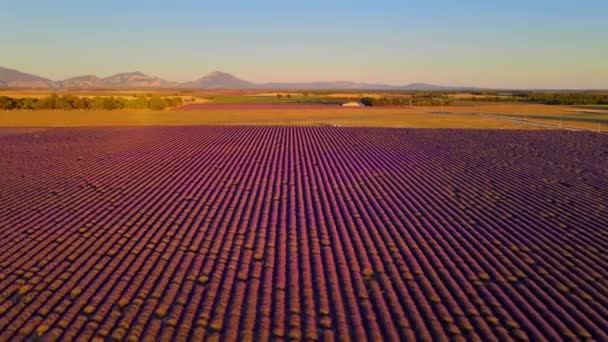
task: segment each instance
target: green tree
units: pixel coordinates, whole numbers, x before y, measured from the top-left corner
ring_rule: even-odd
[[[102,110],[104,107],[104,98],[97,96],[96,96],[92,99],[91,104],[91,109],[98,110]]]
[[[128,100],[125,105],[126,108],[137,109],[145,109],[149,107],[149,101],[147,97],[143,95],[136,95],[134,99]]]
[[[18,100],[19,104],[17,106],[18,109],[29,110],[33,110],[35,109],[37,105],[38,99],[34,98],[26,97],[28,98],[22,98]]]
[[[75,109],[74,103],[77,99],[77,98],[71,95],[64,95],[62,96],[57,98],[55,102],[55,109],[66,110],[71,110]]]
[[[155,110],[162,110],[167,107],[167,105],[165,101],[163,99],[156,95],[152,95],[150,99],[150,109]]]
[[[51,94],[51,95],[46,97],[42,99],[36,103],[36,108],[34,109],[47,110],[51,110],[56,109],[56,104],[59,97],[55,94]]]
[[[122,108],[122,103],[112,96],[110,97],[103,98],[102,103],[102,109],[107,110],[113,110]]]
[[[16,104],[13,98],[8,97],[4,96],[0,96],[0,109],[3,110],[10,110],[15,109],[16,105]]]
[[[362,97],[360,101],[363,105],[368,106],[374,106],[376,102],[374,98],[370,97]]]
[[[75,109],[84,110],[88,110],[92,108],[92,100],[87,97],[83,97],[81,98],[77,98],[73,103]]]

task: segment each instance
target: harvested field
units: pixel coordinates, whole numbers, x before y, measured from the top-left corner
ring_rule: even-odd
[[[175,110],[274,110],[297,109],[325,109],[329,108],[336,109],[342,109],[342,106],[334,104],[295,104],[291,103],[279,104],[211,104],[191,104],[179,107]]]
[[[508,118],[513,118],[555,125],[562,125],[578,129],[600,131],[604,132],[608,130],[608,123],[606,123],[606,112],[592,110],[576,109],[575,106],[557,106],[534,104],[506,103],[508,104],[487,104],[465,105],[456,105],[443,107],[444,111],[454,114],[478,113],[502,116]]]
[[[0,111],[0,127],[72,127],[95,126],[173,126],[196,125],[262,125],[349,126],[431,128],[479,128],[502,129],[538,129],[543,127],[491,118],[485,118],[459,114],[436,114],[432,112],[451,110],[454,106],[447,108],[428,107],[406,108],[373,108],[321,106],[307,109],[290,109],[288,105],[273,105],[268,109],[243,109],[243,105],[202,105],[200,110],[167,110],[163,111],[143,110],[83,111]]]
[[[441,340],[460,338],[484,341],[518,339],[543,340],[608,339],[608,138],[604,135],[580,132],[307,127],[201,126],[181,127],[60,128],[0,136],[0,341],[48,339],[76,340],[156,337],[176,341],[212,339],[239,340],[298,339]]]

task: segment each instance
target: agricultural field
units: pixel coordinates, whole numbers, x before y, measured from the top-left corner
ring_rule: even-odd
[[[173,126],[196,125],[281,125],[395,127],[428,128],[478,128],[501,129],[545,129],[545,127],[496,118],[472,116],[470,112],[483,112],[502,111],[491,105],[479,106],[415,107],[376,107],[350,108],[324,105],[276,104],[200,104],[198,105],[187,105],[179,109],[162,111],[144,110],[80,111],[76,110],[64,111],[60,110],[48,111],[0,111],[0,127],[55,127],[108,126]],[[543,113],[546,106],[535,106],[523,105],[511,107],[511,111],[516,113],[520,110]]]
[[[485,114],[512,119],[529,121],[553,125],[557,128],[560,126],[583,130],[601,131],[604,132],[608,131],[608,107],[598,106],[553,106],[538,104],[521,104],[509,103],[505,104],[491,103],[486,103],[477,105],[461,105],[447,106],[442,109],[447,113],[454,114]]]
[[[0,340],[135,340],[153,336],[163,340],[376,340],[608,340],[608,136],[589,132],[502,130],[262,126],[185,126],[177,127],[115,127],[51,128],[0,132]]]
[[[516,105],[494,106],[490,105],[482,109],[483,112],[495,114],[509,118],[522,119],[559,125],[580,129],[608,131],[608,107],[602,106],[554,106],[532,105]],[[532,107],[545,107],[541,108],[528,109]],[[490,110],[486,111],[487,107]]]
[[[0,111],[0,127],[52,127],[97,126],[172,126],[195,125],[323,125],[424,128],[478,128],[501,129],[554,129],[567,128],[607,132],[608,128],[608,106],[555,106],[521,103],[461,103],[443,106],[387,106],[355,108],[341,107],[331,95],[350,95],[342,94],[305,95],[293,92],[293,97],[278,99],[270,93],[240,92],[216,92],[210,93],[164,92],[156,91],[152,94],[168,97],[181,97],[185,104],[181,107],[159,111],[145,109],[83,110],[63,110],[41,111],[24,110]],[[135,93],[102,91],[85,91],[74,96],[111,96],[132,99]],[[22,93],[37,94],[23,89]],[[6,93],[16,98],[21,95]]]
[[[323,104],[334,105],[338,105],[349,100],[351,98],[334,98],[326,96],[313,96],[291,93],[278,93],[276,94],[231,95],[217,95],[201,96],[202,98],[207,100],[211,103],[218,104],[303,104],[318,105]],[[354,95],[354,99],[356,100],[359,98]]]
[[[43,99],[55,93],[77,97],[99,98],[114,97],[123,101],[135,101],[138,97],[155,95],[167,99],[177,99],[184,106],[168,105],[168,110],[177,110],[181,112],[161,113],[152,113],[139,103],[135,106],[119,106],[115,113],[109,113],[96,107],[93,112],[66,113],[62,106],[51,113],[16,110],[10,111],[0,111],[0,127],[39,127],[141,125],[259,125],[263,124],[372,126],[391,127],[434,128],[560,129],[573,129],[606,132],[608,128],[608,105],[550,105],[521,102],[484,102],[485,98],[491,100],[515,98],[510,95],[473,95],[466,93],[433,93],[425,94],[389,92],[269,92],[250,90],[199,91],[181,90],[150,90],[146,92],[139,90],[21,90],[0,90],[0,96],[7,96],[14,99],[25,98]],[[341,103],[376,98],[377,106],[364,108],[340,108]],[[411,107],[406,102],[407,97],[422,102]],[[392,104],[391,99],[402,99],[398,105]],[[465,101],[475,96],[478,101]],[[444,104],[436,101],[451,101]],[[437,113],[445,114],[438,118]],[[585,94],[573,94],[580,97]],[[438,102],[431,106],[429,102]]]

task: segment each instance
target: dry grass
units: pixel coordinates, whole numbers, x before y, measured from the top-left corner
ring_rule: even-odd
[[[440,108],[417,107],[415,108],[363,108],[283,109],[237,110],[206,110],[160,111],[134,110],[104,111],[0,111],[0,127],[65,127],[88,126],[163,126],[186,125],[328,125],[351,126],[407,127],[416,128],[480,128],[503,129],[540,129],[536,126],[490,118],[486,118],[455,114],[435,114],[430,111],[442,112]],[[456,107],[450,107],[452,112]]]
[[[498,114],[503,113],[540,114],[553,115],[563,113],[567,113],[570,107],[566,106],[551,106],[539,104],[515,103],[488,103],[478,104],[472,103],[471,105],[455,106],[450,106],[440,107],[444,110],[452,112],[461,112],[468,113],[472,112],[479,113],[493,113]]]
[[[412,96],[408,94],[388,93],[381,93],[377,92],[371,93],[360,93],[352,92],[350,93],[335,93],[324,95],[325,97],[332,98],[349,98],[370,97],[374,98],[395,97],[410,97]]]
[[[600,106],[587,108],[580,106],[582,107],[577,107],[573,106],[568,108],[568,111],[576,113],[589,114],[608,114],[608,107],[606,107],[602,109],[597,109],[601,107]]]
[[[589,110],[575,106],[554,106],[538,104],[502,103],[484,104],[460,106],[450,106],[442,107],[446,112],[455,113],[474,113],[497,114],[506,115],[510,118],[564,126],[581,129],[586,129],[608,131],[608,117],[607,112],[600,111],[596,112],[590,112]]]

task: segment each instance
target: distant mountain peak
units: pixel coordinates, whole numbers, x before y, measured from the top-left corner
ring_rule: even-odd
[[[0,85],[11,87],[36,88],[40,87],[44,88],[49,87],[56,87],[57,83],[45,78],[30,74],[26,73],[13,69],[8,68],[0,67]]]
[[[180,84],[180,87],[187,88],[219,89],[240,89],[256,87],[254,83],[240,79],[233,75],[225,72],[219,71],[214,71],[192,82],[187,82]]]
[[[69,88],[90,88],[95,87],[100,80],[100,78],[95,75],[84,75],[70,78],[60,81],[60,87]]]
[[[103,79],[115,79],[120,78],[139,77],[156,77],[154,76],[150,76],[138,71],[134,72],[128,72],[118,73],[111,76],[109,76]]]
[[[149,76],[139,71],[135,71],[133,72],[125,72],[116,74],[109,77],[124,76]]]
[[[204,79],[217,79],[226,80],[228,80],[226,79],[244,81],[237,77],[232,74],[220,71],[214,71],[200,78],[199,80]]]
[[[133,72],[127,72],[115,74],[104,78],[100,78],[95,75],[87,75],[70,78],[60,82],[61,87],[68,88],[110,88],[114,87],[123,88],[161,88],[173,86],[176,84],[174,83],[166,81],[156,76],[148,75],[138,71]]]
[[[85,75],[73,77],[69,78],[63,81],[76,80],[96,80],[100,78],[95,75],[89,74],[91,75]]]
[[[229,73],[221,71],[216,71],[218,70],[211,72],[205,76],[208,77],[215,77],[226,76],[235,77],[235,76]]]
[[[264,83],[256,83],[240,79],[232,74],[217,70],[209,73],[194,81],[181,83],[170,82],[153,75],[147,75],[140,71],[118,73],[108,77],[100,78],[94,75],[87,75],[69,78],[62,81],[55,82],[41,77],[21,72],[17,70],[0,67],[0,86],[7,87],[36,88],[55,88],[59,87],[76,89],[81,88],[169,88],[173,87],[197,89],[274,89],[315,90],[395,90],[410,91],[419,90],[423,91],[442,90],[453,90],[480,89],[472,87],[455,87],[418,83],[414,83],[407,85],[393,85],[366,83],[361,83],[346,81],[289,83],[284,82]]]
[[[173,86],[175,85],[175,83],[167,81],[156,76],[148,75],[138,71],[130,72],[120,73],[101,79],[102,86],[109,87],[125,87],[129,88],[146,87],[144,88],[153,87],[157,87],[157,88]]]

